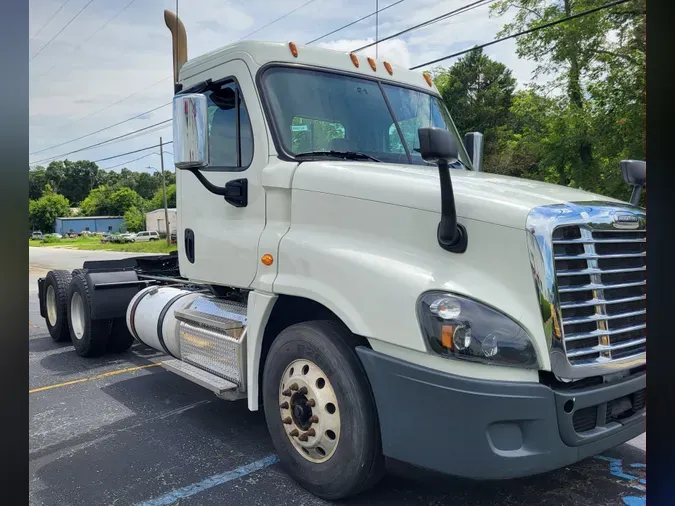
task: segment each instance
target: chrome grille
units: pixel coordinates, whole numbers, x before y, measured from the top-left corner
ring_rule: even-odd
[[[569,363],[574,366],[606,362],[629,358],[644,353],[646,348],[646,312],[645,308],[646,290],[646,267],[645,263],[646,230],[617,230],[606,226],[594,227],[592,223],[582,224],[565,224],[554,229],[552,235],[554,266],[564,350]]]

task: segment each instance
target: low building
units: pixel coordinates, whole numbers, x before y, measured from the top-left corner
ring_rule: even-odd
[[[146,230],[151,231],[155,231],[159,233],[167,233],[167,228],[165,224],[165,211],[163,207],[146,213]],[[175,232],[177,229],[177,208],[168,208],[167,212],[169,223],[169,232]]]
[[[123,216],[89,216],[85,217],[77,216],[70,217],[64,217],[56,218],[54,228],[55,232],[61,234],[89,232],[94,233],[98,232],[111,233],[122,232],[126,230]]]

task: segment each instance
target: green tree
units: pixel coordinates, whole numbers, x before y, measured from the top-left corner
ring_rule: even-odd
[[[133,206],[124,213],[124,219],[125,225],[127,230],[131,232],[138,232],[144,229],[145,221],[145,216],[137,207]]]
[[[81,204],[81,213],[85,216],[107,215],[118,216],[123,216],[130,208],[135,207],[139,209],[145,209],[146,204],[142,197],[129,188],[121,188],[117,189],[106,186],[101,186],[96,188],[85,198]]]
[[[538,165],[539,177],[560,184],[574,186],[620,198],[626,198],[629,190],[621,179],[618,163],[622,158],[642,158],[644,147],[643,127],[644,121],[644,1],[637,0],[530,33],[516,39],[518,56],[537,62],[535,75],[553,75],[550,91],[562,91],[563,95],[556,101],[554,114],[550,114],[549,131],[542,141],[542,157]],[[501,15],[515,8],[513,21],[505,25],[500,36],[531,28],[605,4],[605,0],[499,0],[493,4],[492,11]]]
[[[164,202],[163,191],[161,187],[160,188],[149,202],[147,208],[148,211],[164,208]],[[167,194],[167,208],[176,208],[176,184],[172,184],[167,186],[166,190]]]
[[[460,134],[472,131],[478,131],[484,134],[485,150],[485,169],[491,170],[497,153],[498,141],[498,130],[509,121],[511,105],[516,84],[511,72],[506,66],[489,58],[483,54],[480,48],[468,53],[447,70],[435,70],[434,75],[435,83],[453,117]]]
[[[36,166],[35,168],[29,169],[29,199],[35,200],[39,199],[42,195],[45,189],[47,182],[46,172],[44,167],[40,166]]]
[[[52,190],[51,186],[47,184],[42,196],[38,199],[34,200],[29,200],[29,223],[32,229],[50,233],[53,229],[56,218],[70,216],[70,204],[68,200],[61,195],[57,194]]]

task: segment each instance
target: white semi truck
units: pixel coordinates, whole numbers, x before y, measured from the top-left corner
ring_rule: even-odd
[[[645,430],[645,210],[637,205],[646,167],[643,162],[623,161],[624,178],[637,188],[630,204],[575,189],[481,172],[482,136],[473,132],[461,139],[430,76],[359,55],[282,43],[240,42],[188,61],[185,31],[178,17],[167,11],[164,18],[173,35],[175,86],[173,136],[177,172],[178,254],[86,263],[74,272],[52,271],[39,281],[40,308],[54,340],[70,340],[82,357],[127,350],[135,339],[168,355],[162,366],[230,400],[246,399],[249,410],[263,409],[274,447],[285,470],[304,487],[321,498],[336,499],[356,494],[377,483],[390,459],[453,475],[477,479],[505,479],[545,472],[585,459],[636,437]]]

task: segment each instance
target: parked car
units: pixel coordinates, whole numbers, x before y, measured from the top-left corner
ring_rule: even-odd
[[[31,239],[36,240],[42,240],[44,237],[43,233],[40,231],[33,231],[31,235]]]
[[[110,234],[103,234],[101,237],[101,241],[102,243],[106,243],[111,242],[112,235]]]
[[[49,236],[58,239],[62,239],[63,237],[63,235],[58,233],[52,233],[50,234],[46,234],[45,237]]]
[[[136,234],[135,239],[138,242],[156,241],[160,239],[159,233],[156,231],[141,231]]]
[[[127,233],[125,233],[121,234],[112,235],[109,242],[116,243],[128,243],[135,242],[135,234]]]
[[[174,232],[171,232],[170,239],[171,244],[176,244],[177,242],[177,235],[176,231],[172,231]]]

